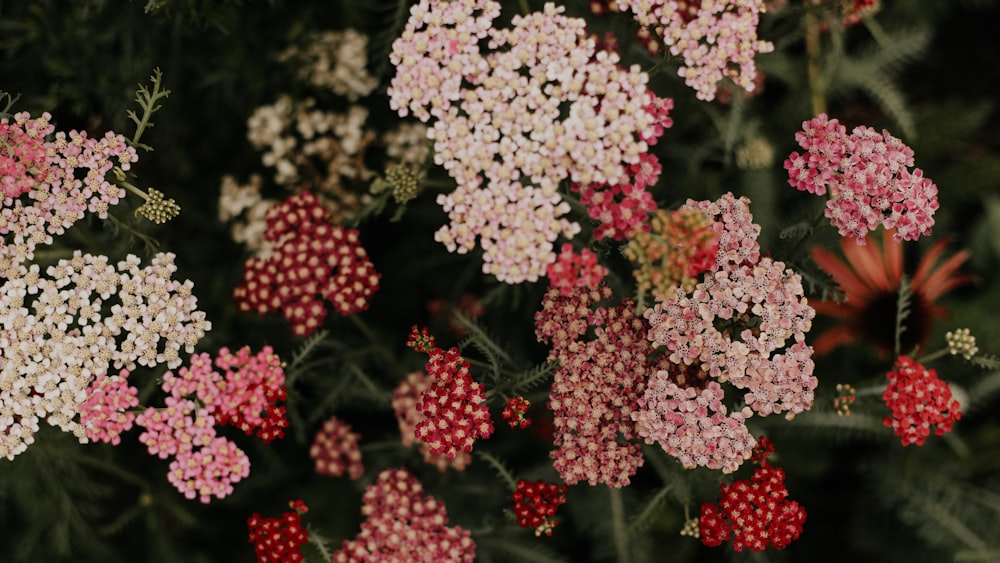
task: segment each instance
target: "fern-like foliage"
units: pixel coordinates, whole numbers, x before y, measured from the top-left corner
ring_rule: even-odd
[[[900,283],[897,298],[897,307],[895,319],[894,342],[894,352],[897,357],[902,353],[901,349],[902,335],[906,328],[904,321],[909,318],[912,294],[909,278],[904,274],[900,279]]]

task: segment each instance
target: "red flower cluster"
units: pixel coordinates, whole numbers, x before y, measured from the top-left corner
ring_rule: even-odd
[[[769,464],[767,459],[774,449],[769,438],[761,438],[752,455],[752,460],[760,465],[748,480],[737,481],[730,485],[720,484],[720,501],[718,506],[708,503],[702,504],[699,521],[699,535],[703,544],[715,548],[730,539],[735,552],[739,552],[746,548],[758,553],[769,546],[782,550],[801,535],[807,512],[795,501],[787,500],[788,491],[784,483],[785,475],[784,471]]]
[[[607,186],[595,183],[589,184],[571,183],[571,189],[580,194],[580,202],[587,207],[590,218],[600,222],[593,234],[595,239],[610,238],[616,240],[625,240],[634,233],[646,228],[648,214],[657,208],[651,193],[645,188],[656,183],[662,169],[656,156],[648,153],[642,155],[639,161],[626,167],[631,182]]]
[[[224,390],[215,407],[214,415],[220,424],[228,424],[238,428],[248,435],[254,433],[266,443],[284,437],[284,429],[288,427],[285,405],[278,405],[288,398],[284,372],[281,361],[270,346],[266,346],[257,354],[251,355],[249,347],[244,346],[235,355],[223,346],[214,361],[216,367],[223,371],[224,384],[219,383],[219,388]]]
[[[249,542],[253,544],[258,563],[283,563],[302,562],[304,557],[299,548],[308,542],[308,535],[301,524],[301,515],[308,511],[308,507],[300,500],[288,502],[293,511],[284,513],[280,518],[262,518],[258,513],[254,513],[248,520]]]
[[[926,368],[907,356],[900,356],[895,363],[897,371],[890,371],[887,375],[889,383],[882,396],[883,400],[892,411],[892,415],[884,418],[884,426],[893,428],[896,435],[900,437],[903,446],[915,444],[919,446],[924,444],[933,426],[935,434],[940,436],[951,430],[953,423],[961,418],[960,403],[952,398],[951,390],[945,382],[939,379],[935,370]]]
[[[375,483],[367,487],[362,499],[362,512],[367,518],[361,525],[361,530],[355,539],[344,541],[341,549],[334,553],[333,563],[400,561],[436,563],[444,561],[455,562],[472,562],[475,557],[475,546],[469,531],[457,526],[449,527],[446,507],[431,496],[424,494],[422,486],[408,470],[400,468],[386,470],[380,473]]]
[[[359,434],[351,432],[352,427],[335,416],[327,420],[316,434],[309,452],[310,457],[315,461],[316,474],[337,477],[342,476],[346,470],[353,481],[359,479],[364,472],[361,456],[361,452],[358,444]]]
[[[531,425],[531,421],[526,415],[531,403],[521,396],[517,396],[509,399],[501,413],[501,415],[511,428],[526,428]]]
[[[417,423],[414,431],[417,439],[428,445],[431,454],[443,455],[453,460],[460,451],[470,452],[476,439],[490,437],[494,429],[481,384],[472,380],[468,362],[463,360],[456,346],[445,351],[435,345],[433,337],[429,335],[426,328],[419,332],[414,325],[408,345],[415,350],[426,353],[430,356],[425,368],[431,380],[428,388],[418,398],[417,409],[425,418]]]
[[[380,276],[375,270],[359,240],[358,231],[330,223],[330,214],[310,192],[301,192],[272,207],[267,214],[267,228],[263,236],[270,246],[270,254],[250,258],[245,264],[243,280],[234,290],[234,297],[242,312],[255,311],[261,315],[280,309],[296,335],[305,336],[315,331],[322,323],[327,313],[325,300],[331,302],[338,313],[345,316],[367,309],[369,297],[378,289]]]
[[[597,263],[597,255],[585,248],[581,250],[580,254],[574,254],[572,243],[564,243],[555,262],[548,264],[546,268],[546,273],[550,281],[550,286],[559,288],[562,295],[567,296],[573,293],[577,287],[590,290],[595,289],[608,272],[606,268]]]
[[[559,524],[554,519],[557,509],[566,502],[567,485],[563,484],[546,483],[540,480],[533,482],[522,479],[517,482],[515,491],[512,495],[512,499],[519,526],[526,528],[534,528],[536,537],[543,533],[551,537],[553,529]]]

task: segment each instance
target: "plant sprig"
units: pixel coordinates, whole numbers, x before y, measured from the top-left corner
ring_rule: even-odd
[[[171,91],[162,87],[162,73],[158,67],[153,70],[150,80],[152,84],[151,89],[141,83],[136,93],[135,100],[143,110],[143,114],[140,119],[133,110],[127,110],[127,115],[136,125],[136,131],[130,142],[131,145],[149,151],[153,150],[151,146],[139,142],[146,128],[152,128],[155,124],[149,120],[162,106],[157,102],[170,96]]]

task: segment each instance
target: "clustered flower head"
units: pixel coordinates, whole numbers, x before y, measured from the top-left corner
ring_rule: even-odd
[[[941,380],[934,369],[928,369],[907,356],[900,356],[895,363],[896,370],[887,373],[888,385],[882,396],[883,400],[893,413],[882,421],[886,427],[891,427],[896,435],[900,437],[903,446],[913,445],[922,446],[933,429],[934,434],[940,436],[952,429],[953,423],[962,417],[959,401],[953,398],[948,384]]]
[[[364,473],[361,452],[358,444],[359,434],[351,432],[351,426],[335,416],[326,420],[315,436],[313,443],[309,451],[310,458],[314,459],[316,474],[338,477],[347,472],[351,479],[358,480]]]
[[[552,345],[548,359],[557,363],[548,405],[554,416],[554,442],[556,449],[550,453],[556,470],[566,483],[572,485],[582,481],[618,488],[628,485],[631,477],[643,463],[640,445],[633,440],[639,435],[631,414],[638,408],[638,400],[643,394],[647,379],[656,371],[667,367],[666,357],[652,361],[653,348],[645,337],[647,326],[635,312],[635,302],[626,298],[618,306],[597,306],[598,302],[609,302],[613,293],[603,282],[595,290],[579,287],[567,296],[558,287],[550,287],[535,318],[536,337]],[[584,337],[591,330],[593,337]]]
[[[521,396],[518,396],[509,398],[501,413],[502,417],[511,428],[527,428],[531,423],[531,419],[527,417],[527,413],[530,406],[530,402]]]
[[[138,159],[135,149],[128,144],[123,136],[108,132],[101,138],[89,137],[86,131],[55,132],[48,113],[33,119],[26,111],[13,115],[13,121],[6,117],[0,119],[0,188],[4,203],[0,207],[0,278],[16,278],[18,266],[31,259],[38,244],[51,244],[53,236],[61,235],[88,211],[106,219],[109,207],[116,204],[125,194],[124,190],[108,181],[105,177],[114,167],[126,172]]]
[[[253,174],[247,184],[241,184],[231,175],[224,176],[220,188],[218,219],[223,222],[231,222],[230,232],[234,241],[241,244],[249,251],[255,254],[263,253],[267,244],[264,237],[267,226],[266,216],[271,207],[279,202],[275,200],[263,198],[261,194],[262,182],[260,175]]]
[[[554,518],[556,512],[560,506],[566,503],[566,495],[568,491],[568,486],[564,484],[547,483],[541,480],[533,482],[522,479],[516,483],[516,489],[512,496],[514,511],[520,527],[534,529],[536,537],[544,534],[550,536],[558,523]]]
[[[326,88],[352,102],[371,93],[378,85],[378,79],[367,71],[367,59],[368,37],[352,28],[341,31],[326,31],[312,35],[305,46],[286,49],[280,56],[278,60],[294,62],[300,77],[311,85]]]
[[[472,540],[470,532],[458,526],[449,527],[446,507],[424,491],[418,480],[405,468],[383,470],[372,485],[367,487],[362,498],[362,513],[366,518],[357,537],[352,540],[346,540],[332,558],[335,563],[359,562],[408,561],[434,563],[445,561],[456,562],[472,562],[475,557],[475,544]]]
[[[405,379],[399,383],[392,396],[392,403],[400,431],[402,444],[408,447],[418,442],[420,452],[426,462],[437,467],[441,473],[450,467],[461,472],[471,461],[471,455],[465,451],[457,451],[455,457],[450,459],[445,455],[431,453],[429,444],[417,441],[415,434],[415,429],[417,425],[426,419],[425,415],[417,409],[418,402],[422,394],[430,388],[430,380],[424,372],[418,371],[408,373]]]
[[[330,302],[337,313],[346,316],[367,309],[368,300],[378,287],[380,276],[375,270],[360,242],[358,230],[331,224],[329,214],[308,191],[292,196],[269,210],[264,238],[272,247],[269,255],[252,257],[245,262],[243,281],[234,289],[234,297],[242,312],[256,311],[260,315],[280,310],[292,326],[294,335],[307,336],[320,327],[327,313],[326,301]]]
[[[695,89],[698,99],[709,101],[714,100],[720,81],[727,78],[748,92],[752,92],[757,71],[754,59],[758,53],[773,52],[773,44],[756,37],[760,14],[765,11],[763,0],[617,0],[617,7],[622,11],[630,10],[640,25],[654,28],[672,55],[683,58],[683,63],[677,74],[684,78],[687,85]]]
[[[754,453],[754,463],[759,464],[749,480],[739,480],[729,485],[721,484],[719,505],[708,503],[703,504],[700,512],[698,536],[705,545],[715,547],[729,540],[734,551],[739,552],[745,548],[758,553],[769,546],[781,550],[800,537],[807,513],[796,501],[788,500],[789,493],[784,483],[785,475],[784,471],[769,464],[766,457],[773,451],[773,446],[763,438],[760,447]]]
[[[173,254],[157,254],[145,268],[138,257],[130,255],[114,265],[105,257],[75,252],[71,259],[62,259],[42,272],[38,265],[18,266],[16,275],[0,285],[0,320],[3,353],[0,357],[0,456],[11,459],[32,444],[42,419],[87,442],[87,426],[76,421],[89,390],[106,395],[85,405],[93,432],[101,433],[101,424],[112,424],[104,429],[114,435],[117,417],[110,414],[101,423],[93,411],[101,401],[130,402],[117,382],[91,386],[98,377],[120,369],[134,370],[137,364],[149,367],[164,364],[173,369],[181,364],[180,351],[193,352],[195,345],[211,327],[192,293],[193,283],[171,279],[176,270]]]
[[[833,403],[834,409],[839,416],[851,416],[850,405],[856,401],[856,389],[852,386],[848,384],[836,384],[836,388],[837,395]]]
[[[749,432],[744,421],[753,414],[748,406],[739,411],[727,414],[728,408],[721,402],[725,394],[717,381],[711,381],[700,391],[692,387],[680,387],[673,382],[667,371],[657,372],[647,385],[644,396],[638,400],[639,409],[631,415],[637,423],[639,434],[648,444],[659,443],[668,454],[679,460],[684,468],[691,469],[700,466],[729,473],[736,471],[750,456],[756,441]]]
[[[718,234],[713,229],[713,221],[697,209],[685,208],[673,211],[657,210],[649,223],[650,230],[637,232],[628,242],[623,252],[636,267],[633,273],[638,285],[638,291],[649,291],[655,299],[667,299],[674,290],[691,292],[704,272],[715,269],[715,262],[718,251]]]
[[[299,549],[308,542],[308,533],[304,528],[301,521],[301,515],[307,513],[308,508],[302,500],[289,501],[289,506],[293,511],[284,512],[280,518],[262,518],[259,513],[254,513],[247,521],[249,533],[249,541],[254,547],[258,563],[295,563],[303,561],[304,556]]]
[[[558,288],[564,296],[570,295],[579,289],[589,290],[596,289],[601,281],[608,272],[607,268],[601,266],[598,262],[597,255],[585,248],[576,254],[571,243],[564,243],[556,260],[546,267],[546,273],[551,287]]]
[[[837,119],[829,119],[825,113],[803,123],[803,130],[796,134],[796,140],[805,153],[791,152],[783,167],[789,172],[789,184],[799,190],[822,196],[829,192],[825,213],[842,237],[855,237],[859,245],[865,244],[865,236],[880,225],[888,229],[895,229],[893,240],[914,240],[929,233],[934,224],[934,214],[939,205],[937,186],[918,168],[910,169],[914,163],[912,149],[886,131],[879,133],[870,127],[858,126],[849,135]]]
[[[138,390],[126,382],[130,372],[123,369],[116,375],[99,374],[91,383],[86,392],[86,399],[79,405],[80,423],[85,430],[87,439],[91,441],[109,443],[117,446],[121,441],[121,434],[131,429],[136,415],[130,410],[139,405]]]
[[[415,424],[414,435],[418,440],[428,445],[430,453],[453,459],[462,451],[471,452],[475,441],[480,438],[488,438],[494,430],[482,385],[472,379],[468,362],[462,358],[458,349],[453,347],[446,351],[436,346],[433,337],[428,334],[426,328],[420,333],[414,325],[408,346],[419,352],[427,353],[429,358],[425,368],[430,379],[428,387],[419,397],[416,408],[425,418]]]
[[[964,359],[970,360],[977,354],[979,350],[977,346],[975,337],[971,335],[969,328],[962,328],[954,331],[950,331],[945,334],[949,353],[952,355],[962,355]]]
[[[434,120],[430,136],[435,142],[435,162],[442,165],[459,184],[454,192],[437,198],[451,220],[434,236],[452,252],[466,253],[475,247],[477,236],[484,253],[484,271],[509,284],[537,280],[555,257],[553,243],[560,234],[572,238],[580,227],[562,218],[570,209],[556,191],[560,181],[567,178],[579,184],[617,185],[629,182],[629,165],[638,165],[662,121],[655,108],[665,107],[661,103],[636,104],[635,100],[649,100],[646,75],[637,68],[622,69],[616,54],[596,50],[594,39],[587,37],[584,20],[562,16],[563,9],[547,3],[542,12],[513,16],[510,28],[496,29],[491,23],[499,14],[500,4],[489,0],[425,0],[411,8],[409,21],[389,56],[397,71],[389,89],[391,107],[404,116],[411,113],[424,122]],[[482,41],[491,49],[485,56],[479,49]]]
[[[197,498],[204,503],[210,502],[212,497],[222,498],[232,493],[233,485],[249,475],[249,457],[230,440],[217,435],[217,426],[228,424],[235,426],[249,435],[254,432],[266,442],[282,437],[288,423],[285,417],[285,406],[276,404],[286,398],[285,380],[279,359],[270,347],[265,347],[257,354],[251,354],[248,347],[243,347],[235,354],[222,347],[214,361],[206,352],[193,356],[188,367],[182,367],[177,373],[167,372],[163,377],[162,389],[168,394],[165,408],[149,407],[135,419],[136,424],[145,428],[138,440],[147,446],[150,454],[165,459],[174,456],[167,479],[189,499]],[[225,372],[220,375],[212,366]]]

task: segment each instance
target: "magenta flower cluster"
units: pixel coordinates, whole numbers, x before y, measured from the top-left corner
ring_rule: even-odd
[[[746,91],[751,93],[755,88],[754,82],[757,72],[754,58],[759,53],[772,52],[773,44],[756,37],[760,14],[765,11],[763,0],[617,0],[617,7],[622,11],[630,10],[640,25],[654,28],[669,49],[671,55],[682,58],[684,62],[677,74],[685,79],[685,83],[696,91],[699,99],[711,102],[715,97],[720,81],[727,78]]]
[[[572,238],[580,228],[562,217],[570,210],[557,191],[558,182],[567,179],[580,184],[629,184],[629,166],[638,164],[664,122],[660,105],[645,87],[648,77],[636,67],[623,70],[617,54],[597,50],[582,19],[562,16],[563,9],[547,3],[542,12],[513,17],[510,28],[496,29],[491,26],[501,7],[490,0],[425,0],[413,7],[402,36],[394,43],[391,59],[397,71],[389,89],[391,107],[404,116],[411,113],[423,121],[435,120],[430,135],[435,142],[435,159],[459,184],[454,192],[437,198],[451,220],[434,235],[452,252],[466,253],[474,248],[478,236],[484,255],[484,271],[509,284],[537,280],[555,258],[554,241],[561,234]],[[483,56],[479,43],[485,42],[491,51]],[[635,100],[653,99],[649,104],[637,104]]]
[[[880,226],[894,230],[893,240],[914,240],[929,233],[934,224],[934,214],[939,206],[937,186],[918,168],[910,170],[914,163],[912,149],[886,131],[879,133],[870,127],[858,126],[849,135],[837,119],[829,119],[825,113],[803,123],[803,130],[796,134],[796,140],[805,153],[792,152],[783,165],[789,174],[789,184],[800,190],[821,196],[829,194],[825,214],[843,237],[855,237],[859,245],[864,244],[866,235]]]
[[[671,362],[688,370],[694,369],[721,383],[728,382],[744,392],[743,399],[750,412],[764,416],[783,413],[789,419],[811,407],[817,382],[813,373],[812,348],[804,343],[815,313],[805,298],[800,276],[780,262],[761,256],[756,240],[759,227],[753,224],[747,200],[728,194],[716,202],[688,202],[684,209],[702,210],[720,236],[715,269],[705,273],[692,292],[676,291],[644,313],[650,325],[648,339],[663,347]],[[669,451],[674,447],[667,445],[673,434],[668,427],[653,420],[671,420],[676,410],[661,398],[647,393],[645,410],[637,416],[643,421],[639,433],[649,441],[658,441]]]
[[[190,353],[211,325],[197,306],[190,281],[180,282],[171,278],[176,270],[173,254],[156,254],[148,267],[140,267],[140,258],[131,255],[114,265],[104,256],[85,255],[77,251],[71,259],[64,259],[47,268],[43,277],[39,265],[18,266],[16,275],[0,286],[0,348],[0,456],[11,459],[30,445],[42,419],[87,442],[88,429],[76,419],[95,379],[115,369],[133,370],[137,364],[149,367],[164,364],[171,368],[181,365],[180,350]],[[121,383],[93,389],[129,402],[112,389]]]
[[[357,480],[364,474],[361,451],[358,442],[360,437],[358,433],[352,432],[352,427],[335,415],[326,420],[316,433],[308,454],[315,463],[315,470],[317,474],[334,477],[339,477],[346,472],[352,480]]]
[[[123,189],[109,182],[105,177],[115,166],[125,172],[138,159],[135,149],[128,145],[123,136],[109,132],[99,139],[88,137],[86,131],[55,132],[48,113],[33,119],[25,112],[14,114],[14,120],[0,118],[0,181],[4,203],[0,209],[0,278],[11,278],[17,276],[17,266],[33,257],[37,244],[52,244],[52,236],[62,234],[88,211],[106,219],[109,207],[116,204],[125,194]]]

